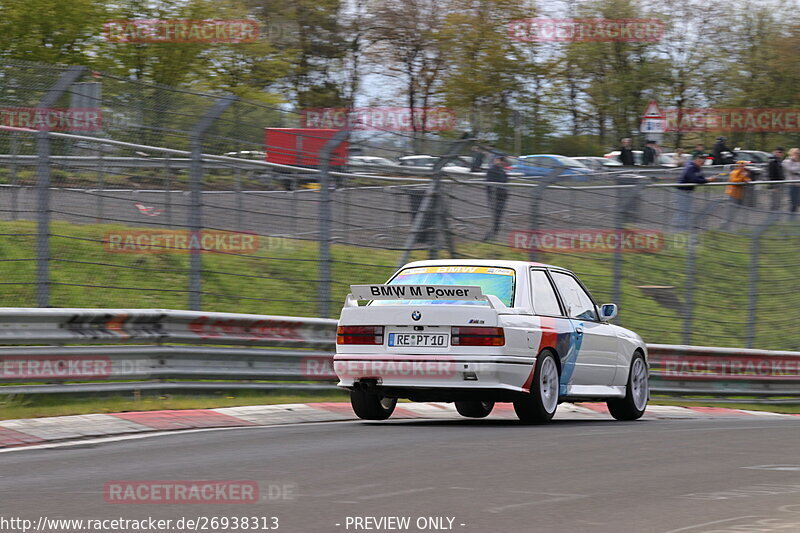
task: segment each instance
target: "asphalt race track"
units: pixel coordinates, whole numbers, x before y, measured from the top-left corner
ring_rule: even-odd
[[[356,529],[353,517],[410,516],[408,531],[435,531],[438,522],[426,522],[427,517],[445,517],[442,527],[458,531],[661,532],[800,531],[800,417],[761,417],[647,421],[629,422],[563,418],[547,426],[524,426],[512,420],[397,420],[379,423],[342,422],[188,432],[95,444],[78,443],[55,449],[23,449],[0,454],[0,516],[64,518],[160,518],[242,516],[279,517],[279,531],[298,532],[366,531],[366,526]],[[260,503],[245,505],[199,504],[168,505],[107,503],[104,498],[104,484],[121,480],[256,480],[260,488]]]

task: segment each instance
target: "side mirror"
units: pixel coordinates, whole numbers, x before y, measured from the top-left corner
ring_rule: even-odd
[[[616,317],[618,313],[618,305],[611,303],[607,304],[603,304],[600,309],[600,316],[601,320],[605,321],[609,321]]]

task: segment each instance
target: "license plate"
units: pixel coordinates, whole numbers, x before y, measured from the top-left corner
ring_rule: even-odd
[[[389,333],[388,346],[403,347],[447,347],[449,342],[449,335],[445,334],[408,333]]]

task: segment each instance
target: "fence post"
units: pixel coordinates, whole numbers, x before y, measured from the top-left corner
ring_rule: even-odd
[[[318,294],[319,306],[319,317],[328,318],[330,311],[331,260],[330,253],[330,246],[332,219],[330,181],[330,163],[333,151],[349,138],[349,129],[342,129],[335,133],[326,143],[320,152],[320,209],[319,246],[320,266],[319,270],[320,278]]]
[[[50,212],[50,139],[48,130],[42,129],[36,133],[37,151],[37,207],[38,211],[36,261],[37,265],[36,288],[36,307],[50,307],[50,278],[49,273],[50,250],[49,246]],[[74,66],[68,68],[42,98],[38,106],[41,110],[53,107],[58,100],[72,84],[77,79],[83,74],[86,68],[81,66]]]
[[[191,156],[190,177],[190,203],[188,224],[191,236],[189,249],[190,253],[189,292],[188,310],[201,310],[202,278],[202,250],[200,242],[200,233],[202,229],[202,179],[203,175],[202,144],[205,132],[237,98],[235,95],[226,95],[216,100],[213,105],[195,125],[190,135]]]
[[[746,348],[752,348],[754,343],[756,332],[758,285],[760,279],[758,266],[759,262],[761,243],[761,239],[763,235],[775,221],[779,219],[781,215],[777,212],[772,212],[753,232],[751,236],[750,249],[750,259],[748,281],[748,315],[746,341]]]
[[[709,202],[701,213],[693,215],[693,208],[688,212],[689,222],[689,230],[687,246],[687,256],[685,266],[685,271],[686,280],[685,284],[683,314],[684,319],[683,330],[683,344],[690,346],[693,328],[693,316],[695,271],[698,235],[700,220],[705,218],[716,209],[719,204],[718,202]]]
[[[11,186],[11,220],[16,220],[18,215],[18,201],[17,178],[17,168],[18,144],[18,137],[16,132],[11,132],[10,137],[10,148],[12,157],[9,182]]]
[[[456,158],[463,148],[471,140],[468,138],[464,138],[456,141],[452,144],[445,155],[440,157],[434,165],[432,172],[433,176],[417,211],[413,216],[411,227],[404,244],[404,250],[399,263],[398,268],[408,262],[411,250],[417,240],[417,236],[422,230],[426,220],[436,216],[436,203],[439,192],[440,182],[443,174],[442,169],[447,163]]]
[[[614,253],[612,287],[612,301],[617,303],[619,310],[616,323],[622,324],[620,315],[623,308],[622,301],[623,258],[622,241],[621,237],[624,230],[626,222],[636,222],[638,218],[638,208],[641,193],[646,184],[645,178],[630,178],[626,176],[619,176],[616,181],[620,185],[633,185],[629,187],[620,189],[617,198],[618,203],[615,224],[618,245]]]
[[[562,172],[564,168],[554,167],[547,175],[544,179],[538,182],[536,187],[531,187],[530,192],[531,208],[529,216],[529,229],[532,233],[538,231],[540,218],[539,211],[541,201],[545,192],[549,186],[555,183]],[[529,253],[529,260],[533,262],[537,262],[538,252],[535,246],[531,246]]]

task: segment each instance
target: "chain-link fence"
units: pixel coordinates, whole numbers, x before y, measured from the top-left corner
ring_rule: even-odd
[[[792,183],[743,185],[736,201],[725,191],[727,186],[703,185],[690,192],[673,187],[680,169],[653,168],[570,175],[554,169],[548,176],[513,177],[507,185],[487,184],[484,173],[446,166],[444,157],[433,167],[344,166],[329,157],[305,168],[265,163],[265,128],[298,126],[296,113],[220,95],[206,95],[135,82],[80,69],[15,63],[0,67],[0,106],[6,117],[0,130],[0,292],[5,306],[185,308],[281,315],[335,316],[351,283],[383,282],[403,261],[432,257],[522,259],[557,264],[578,272],[598,300],[620,303],[619,323],[640,332],[648,342],[800,349],[796,325],[800,320],[800,225],[789,210]],[[427,142],[435,154],[451,157],[468,153],[469,141]],[[394,150],[368,136],[353,134],[348,145],[384,155]],[[377,132],[402,144],[408,133]],[[318,144],[334,151],[336,142],[320,138]],[[714,167],[705,173],[726,175],[730,169]]]

